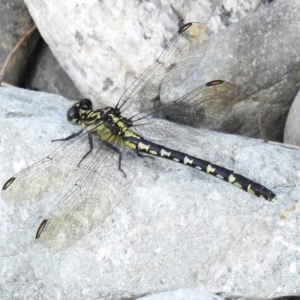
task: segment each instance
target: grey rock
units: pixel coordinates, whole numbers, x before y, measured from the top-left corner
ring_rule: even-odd
[[[264,128],[268,139],[282,141],[285,123],[290,106],[300,86],[300,37],[298,33],[300,29],[300,2],[296,0],[285,2],[287,1],[277,0],[238,22],[217,33],[211,37],[209,47],[204,58],[193,79],[189,81],[191,88],[201,83],[214,79],[222,79],[237,85],[237,103],[230,117],[230,121],[227,126],[227,130],[245,135],[256,137],[260,136],[258,121],[260,111],[265,111]]]
[[[183,20],[201,20],[207,22],[210,29],[216,31],[238,20],[256,9],[260,3],[260,0],[246,0],[242,5],[236,2],[224,1],[216,1],[212,3],[209,1],[203,1],[199,2],[193,1],[186,1],[182,2],[176,1],[170,1],[171,9],[163,7],[157,7],[157,9],[162,10],[166,9],[168,15],[174,14],[172,19]],[[36,59],[34,60],[28,73],[29,75],[24,86],[27,88],[35,88],[41,91],[59,94],[67,98],[76,99],[82,98],[81,94],[70,79],[67,74],[57,61],[48,46],[42,40],[37,47],[36,52]],[[103,82],[103,92],[107,91],[114,83],[113,79],[107,77]],[[76,37],[83,42],[81,35],[77,31]],[[44,4],[38,1],[37,5],[41,5],[40,9]],[[111,53],[112,57],[115,53]]]
[[[234,170],[239,173],[265,185],[277,194],[277,203],[266,202],[214,177],[180,164],[162,159],[135,158],[132,164],[133,181],[123,199],[108,218],[93,231],[69,248],[54,254],[33,241],[39,225],[56,203],[52,197],[30,205],[22,206],[10,206],[0,200],[0,293],[2,299],[128,299],[169,290],[191,287],[212,292],[227,298],[243,297],[249,299],[274,298],[300,294],[298,255],[300,242],[299,232],[300,220],[299,216],[300,182],[298,165],[300,158],[300,152],[265,144],[258,140],[212,132],[207,133],[188,139],[169,142],[168,146],[197,156]],[[57,146],[50,140],[67,136],[76,131],[74,126],[67,124],[64,116],[71,103],[59,96],[18,89],[0,88],[0,126],[1,130],[0,149],[0,180],[2,184],[15,173],[48,155]],[[105,187],[99,181],[100,188],[118,188],[117,186]]]
[[[196,290],[191,290],[185,289],[187,290],[182,289],[184,290],[178,290],[165,292],[157,294],[150,295],[145,297],[139,298],[136,300],[223,300],[225,299],[221,297],[214,294],[202,291]]]
[[[287,112],[291,103],[291,96],[298,85],[298,50],[299,38],[297,34],[299,23],[299,1],[295,0],[287,2],[282,0],[258,8],[260,1],[245,1],[235,7],[229,0],[225,3],[216,1],[209,7],[209,2],[186,1],[178,3],[173,3],[141,1],[134,4],[121,5],[121,1],[113,7],[109,1],[95,2],[84,1],[79,4],[71,2],[58,4],[50,1],[46,3],[31,0],[26,2],[32,15],[42,34],[57,58],[83,95],[103,105],[113,105],[128,86],[135,78],[136,74],[140,74],[155,60],[182,23],[195,20],[207,22],[213,31],[221,28],[244,16],[247,11],[257,11],[238,23],[212,36],[210,46],[203,61],[195,75],[190,77],[184,82],[183,93],[210,80],[223,79],[234,83],[238,90],[238,102],[232,113],[231,122],[227,122],[223,130],[255,137],[259,137],[258,115],[261,109],[266,110],[264,122],[266,134],[270,140],[281,140]],[[224,12],[218,11],[214,17],[211,10],[220,6]],[[204,9],[201,16],[195,7]],[[65,12],[63,18],[58,17],[61,11]],[[282,45],[278,46],[278,35]],[[53,17],[57,21],[53,25]],[[223,19],[227,13],[227,20]],[[61,28],[70,28],[62,31]]]
[[[2,67],[7,57],[22,37],[34,24],[23,0],[13,0],[9,1],[0,1],[0,34],[1,38],[0,51],[0,66]],[[31,36],[14,55],[5,74],[3,81],[13,85],[20,85],[26,79],[26,68],[29,58],[33,52],[35,46],[39,37],[37,30],[36,33]]]
[[[288,117],[286,122],[284,134],[284,143],[289,144],[296,145],[300,146],[300,133],[299,129],[300,121],[300,92],[298,92],[289,111]]]

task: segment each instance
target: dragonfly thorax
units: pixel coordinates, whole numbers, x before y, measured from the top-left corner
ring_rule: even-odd
[[[93,106],[91,100],[87,99],[83,99],[72,106],[67,113],[67,117],[68,121],[80,126],[84,128],[88,128],[92,132],[97,132],[99,135],[99,132],[116,136],[123,136],[129,129],[132,125],[132,122],[127,118],[122,116],[120,110],[116,107],[107,107],[103,109],[93,110]]]
[[[110,132],[114,135],[123,136],[124,132],[125,132],[132,126],[132,122],[128,119],[122,116],[120,111],[118,108],[106,107],[108,108],[98,110],[93,113],[97,114],[98,113],[102,116],[100,117],[101,121]]]

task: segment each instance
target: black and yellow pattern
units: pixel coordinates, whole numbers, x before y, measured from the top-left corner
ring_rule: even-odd
[[[161,98],[182,83],[198,66],[207,48],[207,27],[198,23],[188,23],[181,28],[155,63],[142,74],[128,89],[120,99],[115,107],[93,110],[92,103],[89,99],[84,99],[72,106],[67,115],[68,120],[82,127],[81,131],[61,140],[62,145],[44,159],[9,179],[3,186],[2,195],[6,202],[13,205],[21,205],[34,202],[54,193],[69,183],[70,187],[57,205],[39,227],[35,238],[54,252],[69,246],[103,222],[124,196],[135,174],[134,170],[136,154],[140,156],[144,153],[168,159],[195,168],[212,175],[265,200],[274,201],[276,195],[264,186],[232,171],[196,157],[163,146],[169,139],[176,139],[199,134],[221,123],[234,104],[235,98],[235,88],[230,84],[221,80],[211,81],[174,100],[166,100],[161,104]],[[196,129],[188,126],[194,119],[201,119],[202,129]],[[180,126],[174,122],[181,122]]]
[[[229,183],[264,200],[273,201],[276,195],[271,191],[265,187],[241,175],[237,174],[230,170],[193,156],[177,151],[170,149],[158,144],[152,143],[143,139],[138,139],[133,137],[128,139],[131,143],[135,145],[137,150],[141,152],[146,152],[153,155],[162,157],[176,162],[181,163],[212,175]]]

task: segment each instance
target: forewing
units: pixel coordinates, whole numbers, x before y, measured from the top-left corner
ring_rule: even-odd
[[[187,137],[188,136],[198,135],[209,129],[218,127],[222,122],[225,117],[231,110],[236,100],[235,93],[235,87],[231,84],[227,82],[219,80],[215,80],[197,88],[177,99],[164,104],[157,108],[153,108],[149,110],[132,117],[134,131],[145,138],[154,141],[162,141]],[[196,123],[198,128],[192,128]],[[181,123],[180,125],[173,123],[175,122]]]
[[[65,184],[67,180],[75,176],[80,168],[78,166],[79,162],[89,149],[88,137],[87,133],[82,133],[82,134],[70,140],[64,142],[54,151],[46,157],[33,165],[23,170],[8,180],[4,185],[2,192],[2,197],[6,203],[13,205],[23,205],[35,202],[55,192]]]
[[[122,154],[121,167],[124,173],[119,169],[119,153],[106,146],[103,142],[99,141],[95,148],[96,149],[92,159],[76,182],[44,221],[41,225],[37,233],[37,240],[53,252],[59,251],[71,245],[99,225],[110,215],[112,211],[125,195],[133,176],[133,166],[130,162],[130,158],[134,153],[130,154],[127,150]]]
[[[148,68],[126,91],[119,100],[118,107],[127,112],[139,111],[141,106],[147,105],[147,102],[153,102],[162,94],[170,90],[179,84],[193,72],[200,63],[203,56],[207,48],[208,30],[206,26],[200,23],[188,23],[183,26],[172,39],[167,47],[153,65]]]

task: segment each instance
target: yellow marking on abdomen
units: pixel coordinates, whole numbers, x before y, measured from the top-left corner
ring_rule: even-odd
[[[238,182],[234,182],[233,185],[241,189],[243,188],[241,184]]]
[[[158,155],[157,151],[151,150],[150,149],[149,153],[154,155]]]
[[[251,185],[250,183],[247,187],[247,192],[252,194],[255,195],[255,193],[251,186]]]
[[[243,188],[241,184],[240,183],[236,181],[236,177],[232,174],[231,174],[228,179],[228,182],[241,189]]]
[[[181,161],[177,158],[173,158],[173,161],[177,162]]]
[[[126,140],[125,140],[123,144],[125,147],[135,150],[137,149],[137,145],[134,144]]]
[[[138,145],[138,150],[143,150],[148,152],[149,151],[150,145],[147,145],[141,142],[139,142]]]
[[[224,180],[224,177],[222,175],[218,174],[215,176],[220,179]]]
[[[193,160],[188,158],[186,155],[183,160],[183,163],[187,165],[188,164],[193,164]]]
[[[228,178],[228,182],[232,184],[235,182],[236,178],[232,173]]]
[[[206,168],[206,172],[209,173],[214,173],[215,172],[215,168],[214,168],[209,164]]]
[[[160,153],[161,157],[165,157],[164,156],[170,157],[171,153],[172,152],[168,152],[163,149],[161,149]]]

